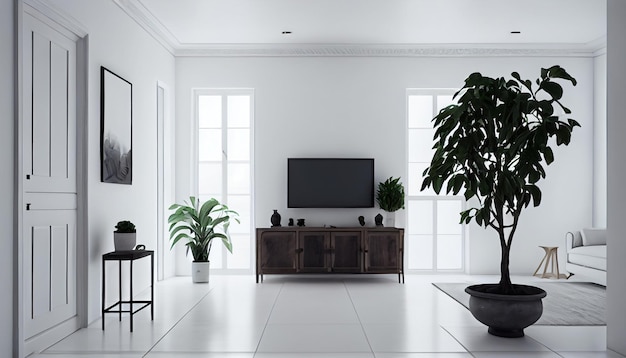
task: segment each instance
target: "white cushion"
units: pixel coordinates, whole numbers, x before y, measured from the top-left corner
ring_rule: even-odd
[[[573,248],[568,254],[568,262],[583,266],[594,268],[599,270],[606,271],[607,266],[606,261],[607,252],[606,245],[594,245],[586,247],[584,246]]]
[[[581,234],[582,238],[582,242],[584,246],[602,245],[606,245],[606,229],[597,229],[583,228]]]

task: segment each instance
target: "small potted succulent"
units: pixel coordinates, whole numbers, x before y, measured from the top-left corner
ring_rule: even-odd
[[[404,204],[405,194],[403,185],[400,181],[400,177],[396,178],[390,177],[385,181],[379,183],[376,198],[378,204],[381,209],[387,212],[386,226],[391,227],[395,226],[395,212],[400,209],[404,209]]]
[[[115,227],[116,229],[114,232],[114,243],[115,251],[125,251],[134,250],[136,243],[136,229],[134,224],[130,221],[125,220],[123,221],[119,221]]]

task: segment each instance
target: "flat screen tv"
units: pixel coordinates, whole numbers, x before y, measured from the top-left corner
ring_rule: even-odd
[[[288,208],[366,208],[374,206],[374,159],[324,158],[288,158]]]

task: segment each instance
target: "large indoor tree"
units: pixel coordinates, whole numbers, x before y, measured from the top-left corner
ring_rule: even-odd
[[[573,129],[580,124],[571,118],[561,119],[562,115],[568,115],[572,112],[561,103],[563,88],[555,79],[569,81],[575,86],[577,81],[560,65],[541,70],[540,77],[534,83],[529,80],[522,80],[517,72],[513,72],[511,79],[487,77],[475,72],[465,80],[465,84],[454,96],[456,103],[441,110],[433,119],[435,131],[434,140],[435,152],[429,167],[423,173],[422,190],[430,186],[438,195],[445,187],[445,192],[456,195],[463,190],[466,201],[475,198],[478,204],[461,213],[461,222],[469,223],[473,218],[478,225],[495,229],[498,234],[501,248],[500,283],[494,286],[494,293],[519,294],[519,288],[511,283],[509,268],[510,250],[522,211],[532,203],[535,207],[541,203],[542,193],[538,185],[539,181],[547,176],[544,165],[550,165],[554,160],[553,145],[569,145]]]

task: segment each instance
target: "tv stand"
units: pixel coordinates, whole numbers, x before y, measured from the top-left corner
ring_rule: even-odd
[[[404,283],[404,229],[381,227],[347,227],[343,228],[327,227],[277,227],[273,228],[256,228],[256,283],[263,282],[263,274],[341,273],[398,274],[398,283]]]

